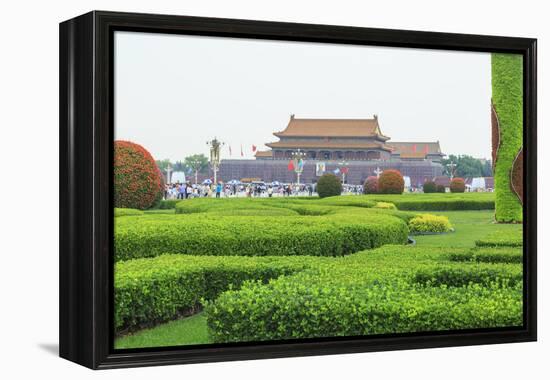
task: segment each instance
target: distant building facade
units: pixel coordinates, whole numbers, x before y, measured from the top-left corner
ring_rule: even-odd
[[[296,182],[296,175],[292,170],[288,170],[288,164],[296,151],[303,152],[305,163],[301,179],[301,183],[315,183],[321,174],[318,169],[321,162],[326,172],[332,172],[343,167],[347,167],[346,184],[362,184],[368,176],[376,175],[377,170],[396,169],[410,178],[412,187],[420,187],[425,181],[444,174],[441,161],[445,155],[442,153],[439,142],[393,142],[382,133],[376,115],[371,119],[301,119],[292,115],[285,130],[273,134],[280,140],[264,144],[271,149],[256,152],[255,159],[245,160],[221,160],[219,176],[224,181],[246,178],[256,178],[267,182],[278,181],[287,183]]]

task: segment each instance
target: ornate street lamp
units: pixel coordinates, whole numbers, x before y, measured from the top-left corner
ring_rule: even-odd
[[[220,158],[220,149],[223,144],[224,146],[224,143],[217,140],[217,138],[212,139],[214,140],[208,141],[205,143],[210,146],[210,163],[212,167],[212,169],[214,173],[214,184],[217,184],[217,172],[219,168]]]
[[[292,159],[295,173],[297,174],[297,185],[301,184],[300,183],[300,175],[302,174],[304,165],[304,159],[306,155],[306,153],[301,151],[299,148],[297,151],[292,152]]]
[[[171,174],[173,171],[173,169],[169,162],[168,164],[165,170],[166,170],[166,182],[167,184],[171,184]]]
[[[190,162],[191,165],[194,170],[195,174],[195,185],[197,184],[198,180],[198,173],[201,167],[202,162],[198,160],[194,160]]]
[[[454,169],[456,168],[457,164],[456,164],[451,161],[450,163],[446,165],[449,169],[450,176],[450,180],[452,181],[454,177]]]
[[[383,170],[381,170],[378,166],[375,171],[374,169],[374,175],[375,173],[378,179],[380,176],[381,173],[382,175]]]
[[[342,173],[342,183],[345,184],[345,177],[348,171],[348,166],[347,168],[348,162],[344,161],[343,161],[338,164],[341,166],[340,172]]]

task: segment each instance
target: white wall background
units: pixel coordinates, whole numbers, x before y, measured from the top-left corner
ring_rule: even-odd
[[[450,32],[538,37],[539,45],[539,234],[548,229],[549,223],[542,218],[550,213],[543,190],[548,188],[548,169],[543,164],[550,159],[550,150],[542,150],[550,138],[545,127],[545,106],[550,103],[549,49],[550,43],[549,11],[544,1],[470,0],[447,2],[439,0],[363,1],[299,1],[295,0],[259,1],[199,1],[179,0],[167,1],[121,0],[116,2],[103,0],[57,1],[20,1],[3,2],[0,30],[1,53],[0,66],[1,111],[0,116],[1,207],[0,260],[0,377],[5,379],[36,378],[84,379],[88,378],[147,379],[154,378],[229,379],[307,379],[361,378],[384,379],[542,379],[550,373],[548,354],[550,350],[548,323],[549,268],[546,256],[549,246],[547,236],[541,236],[539,244],[539,342],[533,343],[282,359],[93,372],[56,357],[57,348],[58,286],[58,175],[58,141],[58,22],[94,9],[253,19]],[[23,172],[27,167],[32,176]]]

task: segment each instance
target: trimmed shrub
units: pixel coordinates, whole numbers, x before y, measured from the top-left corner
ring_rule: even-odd
[[[463,178],[460,178],[456,177],[458,178],[453,178],[450,184],[450,189],[451,193],[464,193],[465,191],[465,182]]]
[[[409,222],[409,226],[410,232],[414,234],[433,233],[441,233],[450,232],[452,227],[451,224],[446,216],[439,216],[428,214],[423,214],[412,218]]]
[[[486,237],[475,242],[476,246],[481,247],[523,247],[523,230],[515,230],[513,231],[498,231],[490,234]]]
[[[364,195],[365,194],[374,194],[378,193],[378,178],[375,176],[369,176],[365,181],[363,188]]]
[[[508,54],[492,53],[492,95],[493,105],[496,112],[500,129],[500,141],[495,162],[494,175],[496,198],[496,208],[495,217],[497,222],[512,223],[522,222],[522,205],[511,187],[511,172],[514,161],[522,146],[523,140],[523,57],[519,54]]]
[[[381,194],[402,194],[404,190],[404,181],[403,177],[399,171],[395,170],[384,170],[378,180],[378,192]]]
[[[444,185],[437,185],[436,188],[436,192],[439,193],[446,193],[446,189]]]
[[[228,289],[237,288],[246,280],[259,280],[264,283],[273,278],[293,273],[323,262],[323,258],[301,257],[287,257],[283,258],[269,257],[254,258],[168,255],[163,255],[152,259],[140,259],[117,263],[115,267],[115,326],[118,333],[124,330],[131,330],[152,325],[190,313],[200,307],[201,299],[214,299],[222,292]]]
[[[114,211],[114,215],[115,217],[128,216],[144,215],[143,211],[135,209],[125,208],[115,208]]]
[[[385,202],[377,202],[374,208],[379,209],[393,210],[397,210],[397,208],[393,203]]]
[[[131,208],[144,210],[153,206],[161,190],[161,174],[153,158],[148,151],[140,145],[127,141],[114,141],[114,189],[115,207],[122,208]]]
[[[520,273],[510,273],[511,280],[491,281],[492,276],[499,276],[488,268],[484,271],[478,270],[466,263],[473,271],[464,270],[459,273],[481,282],[454,287],[419,284],[410,284],[403,278],[392,276],[389,268],[377,277],[363,265],[345,265],[329,265],[317,272],[309,270],[287,277],[282,277],[267,284],[247,282],[237,291],[225,291],[216,300],[206,303],[205,309],[210,337],[216,342],[236,342],[399,333],[491,327],[522,326],[522,296],[521,280],[515,287],[511,285]],[[448,280],[441,271],[436,277],[444,282]],[[448,278],[456,279],[458,284],[460,276]]]
[[[175,209],[178,202],[181,202],[181,200],[175,199],[167,199],[165,200],[161,200],[158,207],[160,209]]]
[[[521,265],[512,265],[497,263],[481,263],[474,265],[464,265],[460,266],[454,265],[440,265],[432,267],[428,267],[418,270],[414,276],[413,281],[426,286],[444,286],[462,287],[471,284],[480,284],[486,286],[493,284],[497,284],[500,286],[508,286],[513,287],[522,282],[523,278],[523,271]]]
[[[423,188],[423,192],[426,193],[434,193],[437,191],[437,187],[435,182],[431,181],[428,181],[424,183]]]
[[[165,253],[175,253],[195,255],[287,256],[292,255],[333,256],[343,255],[388,244],[403,244],[407,242],[408,229],[406,223],[398,217],[382,214],[382,210],[372,213],[365,209],[340,207],[338,212],[334,212],[325,216],[308,216],[276,217],[272,215],[262,216],[241,216],[237,217],[208,214],[184,215],[152,215],[127,222],[122,218],[115,224],[115,257],[116,261],[157,256]]]
[[[523,253],[521,249],[513,247],[499,247],[495,248],[474,248],[467,252],[453,253],[448,256],[451,261],[468,261],[490,263],[516,263],[518,264],[523,262]]]
[[[342,191],[342,186],[341,182],[339,178],[333,174],[329,173],[322,175],[319,179],[316,186],[317,192],[320,198],[322,198],[341,195]]]

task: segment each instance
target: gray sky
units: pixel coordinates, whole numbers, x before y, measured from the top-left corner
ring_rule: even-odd
[[[394,141],[439,141],[445,154],[466,154],[489,159],[491,149],[490,118],[490,55],[486,53],[459,52],[304,43],[137,33],[133,32],[115,32],[115,138],[132,141],[142,145],[157,159],[183,160],[185,156],[198,153],[209,154],[205,142],[216,136],[226,143],[221,158],[239,158],[241,143],[246,157],[252,159],[251,145],[266,149],[264,143],[279,140],[271,133],[285,129],[292,112],[298,117],[319,118],[368,118],[377,113],[382,132]],[[232,157],[227,146],[232,148]]]

